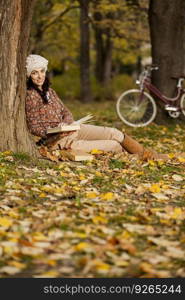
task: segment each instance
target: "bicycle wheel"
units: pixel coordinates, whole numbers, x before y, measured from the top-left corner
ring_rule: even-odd
[[[141,95],[141,91],[137,89],[133,89],[125,92],[118,98],[116,106],[117,113],[121,120],[126,124],[133,127],[142,127],[146,126],[153,121],[156,115],[157,111],[157,107],[155,102],[151,96],[149,94],[145,92]]]
[[[183,94],[180,101],[180,107],[183,114],[185,117],[185,94]]]

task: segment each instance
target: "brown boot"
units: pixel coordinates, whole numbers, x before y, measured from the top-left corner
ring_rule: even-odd
[[[144,149],[144,148],[141,144],[140,145],[137,141],[126,134],[124,134],[124,139],[122,143],[123,144],[121,144],[125,151],[126,150],[128,153],[133,154],[139,154],[143,153]]]
[[[159,154],[156,152],[152,150],[146,149],[139,143],[135,140],[126,134],[125,135],[124,139],[121,145],[128,153],[133,154],[137,154],[139,158],[140,159],[145,161],[149,160],[158,159],[168,160],[169,159],[168,155],[164,154]]]

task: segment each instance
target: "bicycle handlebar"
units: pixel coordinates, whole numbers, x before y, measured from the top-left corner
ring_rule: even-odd
[[[140,85],[141,89],[143,86],[144,80],[151,75],[151,71],[153,70],[157,70],[160,68],[156,65],[152,64],[153,65],[147,65],[144,67],[144,71],[139,75],[139,79],[136,80],[136,84]]]
[[[147,65],[145,66],[145,70],[152,70],[150,71],[154,70],[158,70],[159,68],[157,65],[153,64],[151,65]]]

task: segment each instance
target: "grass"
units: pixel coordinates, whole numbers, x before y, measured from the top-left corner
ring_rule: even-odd
[[[55,163],[42,159],[36,160],[24,153],[12,153],[8,151],[0,154],[0,249],[1,253],[0,268],[0,277],[98,277],[158,277],[185,277],[184,268],[184,237],[185,226],[184,222],[185,206],[184,198],[185,192],[185,164],[183,159],[174,158],[167,162],[154,161],[142,162],[132,156],[125,153],[119,155],[107,154],[95,155],[92,162],[62,162]],[[96,102],[92,104],[81,104],[77,101],[69,101],[66,105],[71,109],[76,119],[82,117],[88,113],[94,114],[95,118],[94,124],[115,127],[130,134],[143,144],[151,147],[160,152],[172,153],[185,151],[185,146],[183,138],[185,128],[184,124],[167,127],[152,124],[145,128],[132,129],[126,126],[119,120],[116,114],[114,101],[102,102]],[[15,268],[2,269],[7,266]],[[16,272],[9,274],[9,270]],[[154,259],[160,260],[157,264]]]

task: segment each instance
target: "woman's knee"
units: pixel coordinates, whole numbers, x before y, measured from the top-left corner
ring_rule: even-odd
[[[124,136],[123,132],[122,132],[116,128],[110,128],[111,132],[111,139],[117,141],[118,143],[122,143],[124,138]]]
[[[123,149],[119,142],[115,141],[109,141],[108,149],[109,147],[108,151],[110,151],[114,153],[120,153],[124,150]]]

